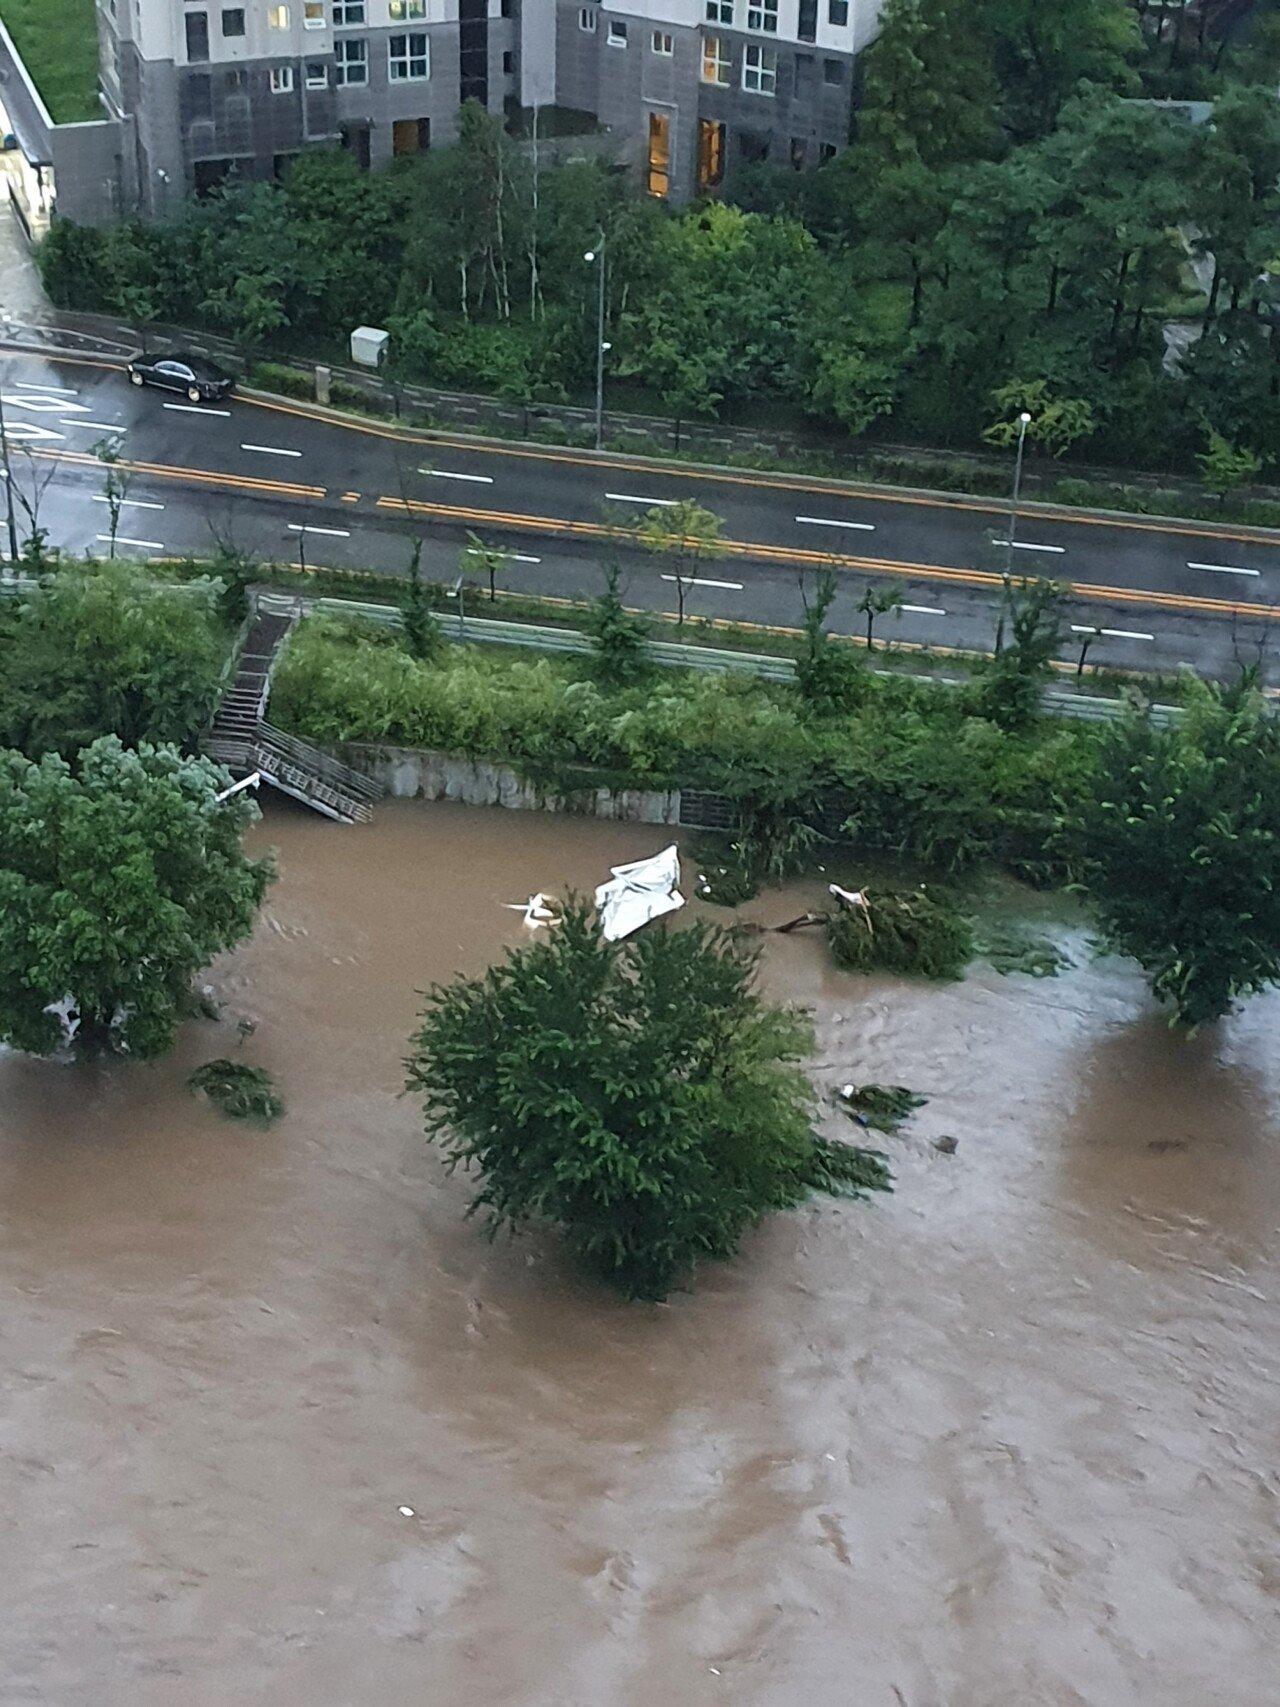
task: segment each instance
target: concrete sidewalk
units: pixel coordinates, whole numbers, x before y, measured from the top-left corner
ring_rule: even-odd
[[[15,214],[6,204],[0,202],[0,312],[14,319],[37,317],[50,312],[50,305],[44,292],[25,236]]]

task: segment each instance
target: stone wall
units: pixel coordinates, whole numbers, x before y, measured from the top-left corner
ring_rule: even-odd
[[[674,825],[680,823],[681,797],[679,790],[616,790],[592,787],[558,793],[527,780],[511,766],[441,752],[351,743],[340,750],[341,757],[357,771],[380,782],[393,797],[456,801],[470,805],[497,806],[514,810],[540,810],[626,822]]]

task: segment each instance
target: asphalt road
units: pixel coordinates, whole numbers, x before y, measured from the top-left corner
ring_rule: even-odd
[[[1008,507],[977,500],[895,495],[804,477],[681,469],[545,447],[482,444],[446,435],[410,435],[380,424],[346,425],[318,418],[303,406],[234,397],[214,408],[129,385],[119,369],[101,360],[6,352],[0,355],[0,385],[17,477],[26,489],[51,474],[39,515],[53,542],[72,552],[104,550],[109,526],[96,444],[116,441],[130,483],[116,542],[119,553],[148,557],[206,552],[220,539],[263,557],[403,574],[413,537],[423,539],[423,571],[431,580],[452,578],[469,531],[507,553],[500,585],[519,591],[589,597],[601,587],[601,562],[618,555],[630,604],[660,612],[676,609],[670,565],[608,535],[647,509],[690,497],[723,518],[726,545],[714,562],[700,566],[686,607],[692,614],[792,626],[802,617],[801,576],[829,564],[840,579],[832,625],[840,632],[862,632],[856,605],[868,584],[898,587],[906,602],[877,632],[893,640],[987,649],[991,643],[1009,523]],[[1280,634],[1280,606],[1273,606],[1280,548],[1261,534],[1166,522],[1110,521],[1065,511],[1021,515],[1012,560],[1025,573],[1050,576],[1072,588],[1073,646],[1095,629],[1088,663],[1226,673],[1237,658],[1257,659]]]

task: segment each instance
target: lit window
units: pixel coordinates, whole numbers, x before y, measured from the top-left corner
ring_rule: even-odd
[[[326,25],[324,0],[303,0],[304,27],[308,30],[323,29]]]
[[[698,187],[704,190],[718,187],[722,183],[724,174],[724,152],[726,125],[722,122],[700,118],[698,122],[698,151],[697,174]]]
[[[587,33],[595,33],[597,28],[597,14],[594,8],[584,7],[578,13],[578,25],[580,30]]]
[[[734,0],[706,0],[706,18],[709,22],[727,25],[732,25],[734,21]]]
[[[390,81],[423,80],[429,77],[429,55],[428,38],[425,31],[405,34],[392,34],[389,39],[388,63]]]
[[[335,81],[338,86],[365,85],[368,80],[367,43],[363,38],[339,38],[335,43]]]
[[[389,16],[393,22],[426,18],[426,0],[389,0]]]
[[[365,0],[334,0],[333,11],[333,22],[336,27],[347,27],[364,24],[365,20]]]
[[[649,195],[657,197],[667,197],[670,185],[670,116],[663,113],[650,112],[648,119],[648,144],[646,185]]]
[[[651,44],[652,52],[656,55],[668,57],[673,56],[674,47],[672,34],[656,30],[652,35]]]
[[[289,7],[284,4],[268,6],[268,23],[271,28],[282,30],[289,28]]]
[[[322,61],[306,62],[305,71],[305,87],[312,90],[327,89],[328,85],[328,72],[326,64]]]
[[[742,87],[744,91],[773,97],[776,91],[777,57],[775,51],[751,44],[744,46],[742,73]]]
[[[747,29],[764,33],[776,34],[778,29],[778,0],[749,0],[747,11]]]
[[[292,66],[271,67],[270,76],[270,86],[272,93],[278,94],[291,93],[294,87],[294,72]]]
[[[702,45],[701,76],[703,82],[727,87],[730,80],[730,59],[728,43],[719,37],[709,36],[704,38]]]
[[[627,27],[624,21],[610,19],[607,38],[608,45],[625,48],[627,44]]]

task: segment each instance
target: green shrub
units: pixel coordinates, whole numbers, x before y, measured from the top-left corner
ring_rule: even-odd
[[[180,589],[163,587],[148,568],[120,561],[67,565],[52,579],[22,597],[7,644],[0,651],[0,739],[34,757],[52,750],[69,757],[101,735],[115,734],[130,748],[143,741],[190,743],[212,711],[227,647],[227,633],[218,613],[218,584],[200,580]]]
[[[249,383],[256,388],[278,393],[289,397],[314,401],[315,397],[314,375],[305,373],[286,365],[267,362],[259,362],[254,364],[249,373]]]
[[[813,1092],[798,1066],[812,1045],[812,1031],[799,1013],[767,1008],[755,987],[755,958],[728,936],[704,926],[642,933],[619,944],[602,941],[589,908],[572,902],[556,929],[480,975],[433,988],[409,1057],[409,1088],[424,1095],[427,1135],[481,1182],[476,1202],[494,1234],[538,1222],[554,1225],[575,1257],[633,1299],[661,1299],[704,1261],[732,1256],[746,1230],[767,1213],[797,1204],[815,1188],[859,1196],[890,1183],[883,1160],[869,1152],[820,1140],[812,1129]]]
[[[283,1100],[276,1091],[271,1076],[266,1070],[220,1057],[205,1064],[189,1075],[187,1084],[194,1091],[203,1091],[228,1118],[254,1121],[265,1125],[279,1118],[284,1110]]]
[[[828,916],[828,941],[839,965],[854,972],[889,971],[940,980],[959,979],[974,952],[973,926],[948,897],[923,887],[907,890],[880,888],[864,891],[862,905],[840,906]]]

